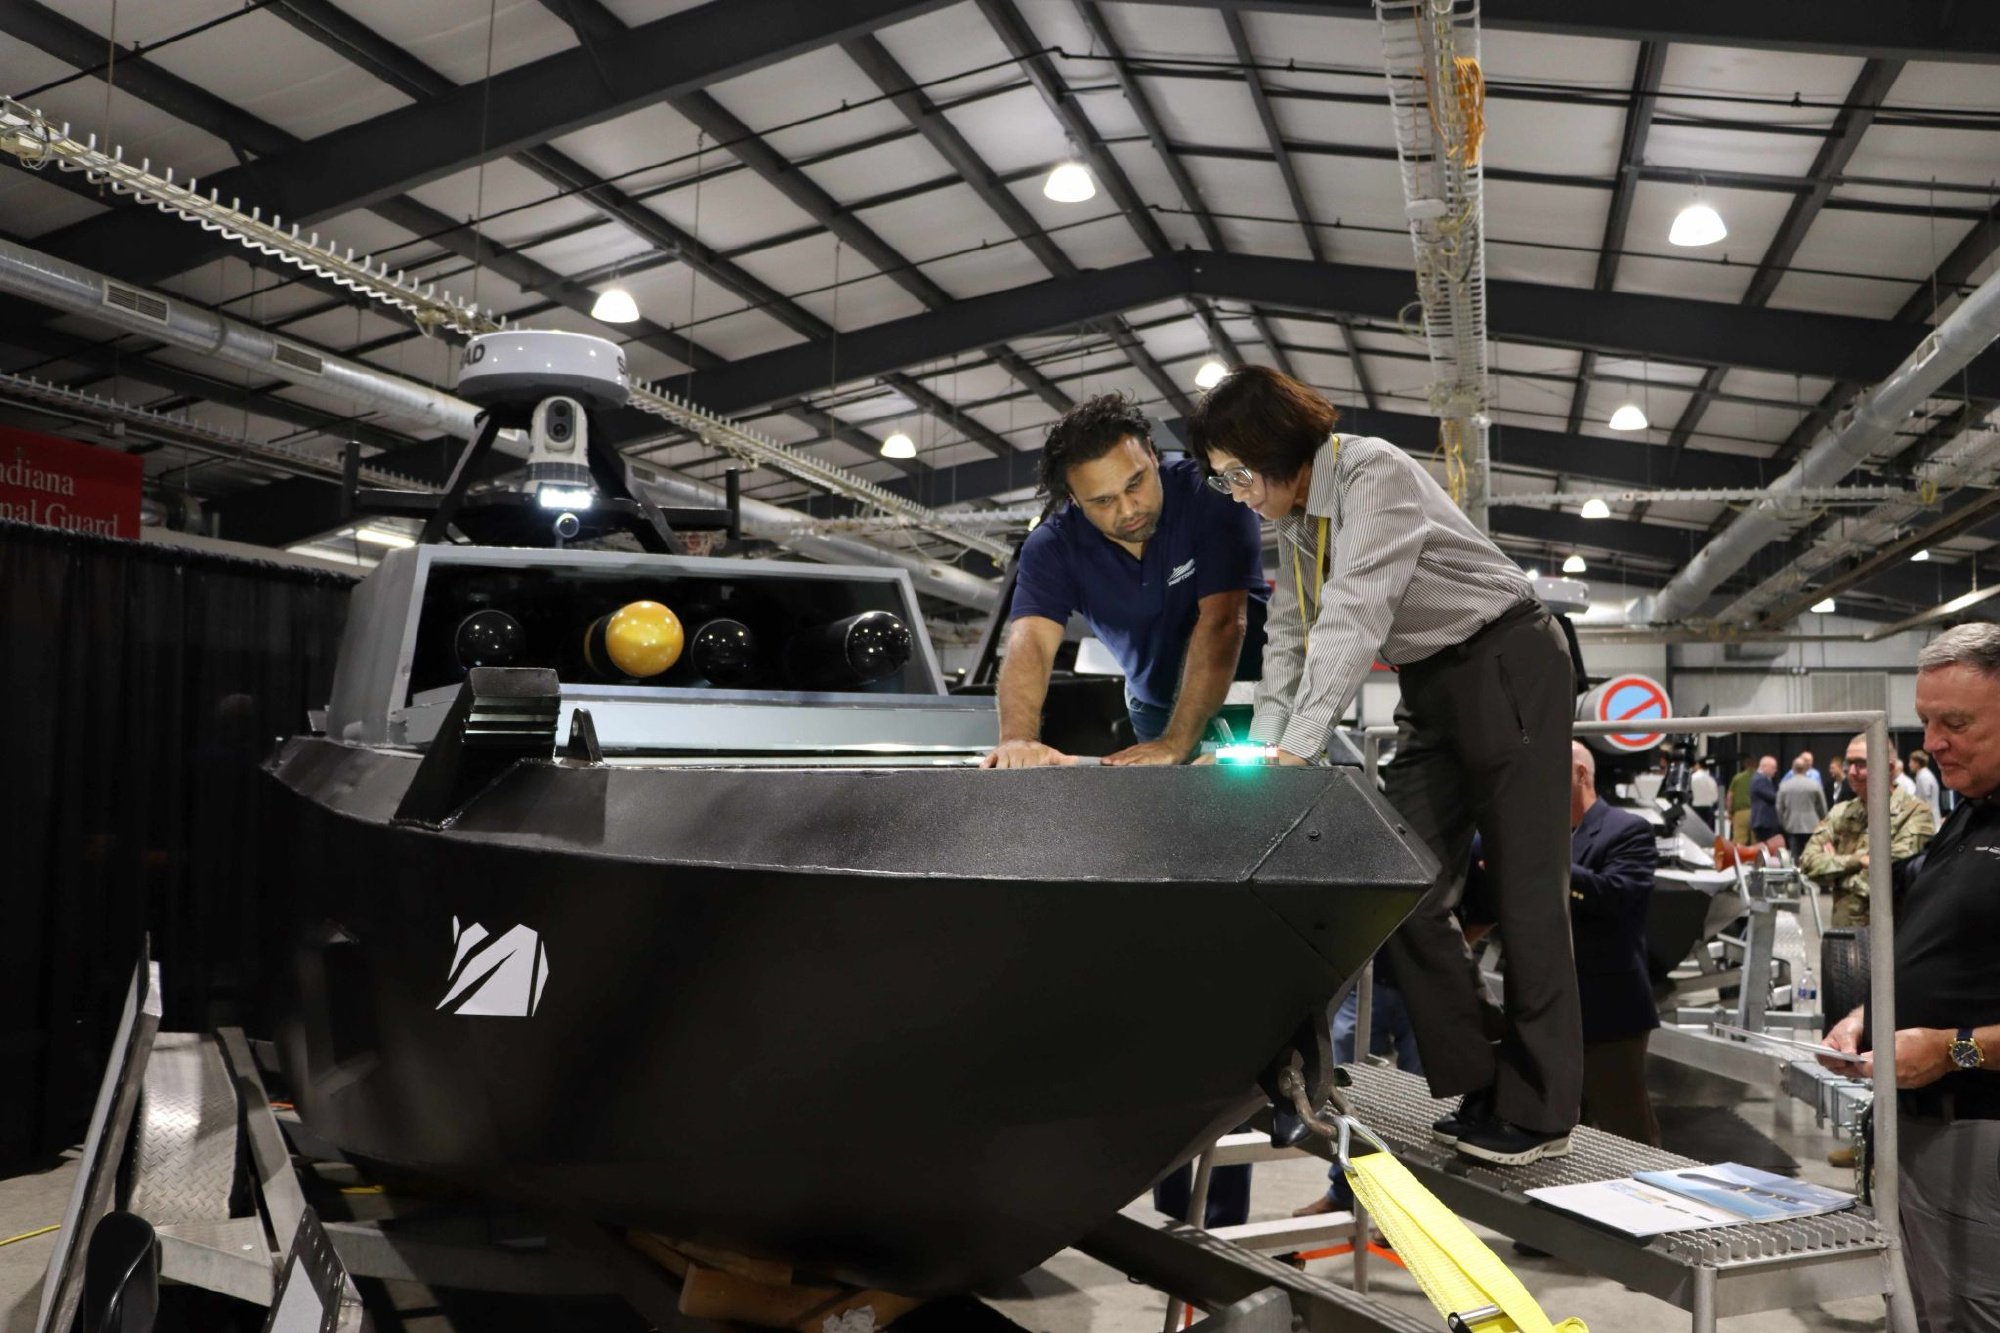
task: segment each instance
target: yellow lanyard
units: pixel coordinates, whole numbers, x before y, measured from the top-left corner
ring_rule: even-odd
[[[1317,617],[1327,571],[1326,566],[1329,519],[1322,516],[1319,520],[1315,561],[1316,575],[1311,614],[1307,615],[1299,547],[1298,543],[1288,543],[1292,549],[1296,593],[1306,640],[1309,644],[1310,630]]]

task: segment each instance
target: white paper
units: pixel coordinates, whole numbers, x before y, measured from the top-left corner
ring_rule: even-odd
[[[1742,1217],[1676,1195],[1628,1178],[1583,1184],[1536,1188],[1525,1191],[1529,1196],[1558,1209],[1569,1212],[1636,1237],[1648,1237],[1662,1233],[1740,1224]]]

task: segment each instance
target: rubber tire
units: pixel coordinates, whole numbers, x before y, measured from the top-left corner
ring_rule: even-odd
[[[1820,994],[1823,1032],[1868,1000],[1870,981],[1870,932],[1867,926],[1855,928],[1830,928],[1823,932],[1820,977]]]

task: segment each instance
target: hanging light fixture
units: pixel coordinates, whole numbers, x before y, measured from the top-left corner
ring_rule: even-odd
[[[1586,500],[1580,511],[1580,516],[1585,519],[1603,519],[1611,517],[1611,511],[1607,503],[1601,498],[1593,497]]]
[[[1090,200],[1096,193],[1096,186],[1092,175],[1084,165],[1073,160],[1062,162],[1052,169],[1045,182],[1043,192],[1048,199],[1063,203],[1078,203]]]
[[[1228,368],[1218,359],[1210,358],[1201,364],[1194,376],[1194,385],[1203,390],[1212,389],[1228,375]]]
[[[1587,562],[1580,554],[1571,554],[1564,562],[1562,568],[1565,574],[1575,575],[1587,572]]]
[[[917,449],[911,437],[899,429],[883,440],[880,450],[882,457],[906,460],[917,457]]]
[[[1931,554],[1928,548],[1917,550],[1910,558],[1912,563],[1923,562],[1928,562],[1931,558]]]
[[[591,309],[591,317],[601,322],[615,324],[633,323],[639,319],[639,311],[631,294],[622,287],[614,286],[606,289],[598,294]]]
[[[1675,246],[1692,248],[1710,245],[1720,241],[1728,235],[1727,228],[1715,209],[1703,201],[1697,188],[1695,201],[1682,209],[1672,223],[1668,239]]]
[[[1648,429],[1649,421],[1645,413],[1637,404],[1627,403],[1615,410],[1608,422],[1609,429],[1620,431],[1635,431]]]
[[[1829,596],[1813,604],[1809,609],[1812,614],[1832,614],[1836,609],[1835,599]]]

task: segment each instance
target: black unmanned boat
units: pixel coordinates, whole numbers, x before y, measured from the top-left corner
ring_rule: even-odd
[[[1257,1085],[1418,900],[1433,864],[1356,767],[977,770],[996,732],[991,700],[948,695],[902,572],[637,554],[425,546],[392,554],[357,591],[323,735],[292,739],[272,758],[293,906],[277,1028],[285,1068],[306,1126],[345,1150],[550,1207],[796,1265],[805,1273],[918,1295],[959,1290],[1020,1273],[1084,1234],[1265,1099]],[[603,658],[656,664],[663,620],[651,611],[619,659],[613,617],[641,602],[669,610],[688,650],[652,678],[623,678]]]

